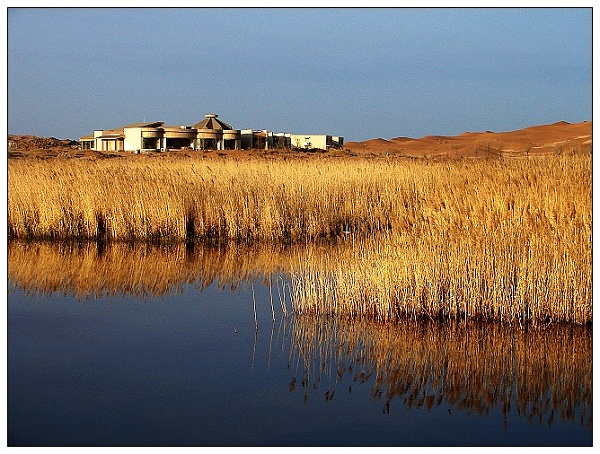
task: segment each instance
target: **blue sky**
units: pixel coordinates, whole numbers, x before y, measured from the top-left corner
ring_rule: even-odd
[[[431,134],[453,135],[468,131],[506,131],[564,120],[573,123],[592,120],[592,8],[485,8],[481,9],[405,8],[249,8],[201,9],[9,8],[8,13],[8,133],[76,139],[95,130],[144,121],[163,121],[168,125],[194,124],[210,112],[239,129],[248,128],[299,133],[344,135],[346,141],[403,136],[420,137]]]

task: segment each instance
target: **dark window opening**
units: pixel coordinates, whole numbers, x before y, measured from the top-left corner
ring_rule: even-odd
[[[167,138],[166,141],[166,148],[169,149],[178,149],[187,148],[191,146],[191,142],[190,139],[180,138]]]
[[[198,139],[199,149],[206,150],[212,150],[217,149],[217,140],[215,139]]]
[[[226,150],[233,150],[237,147],[235,147],[236,143],[236,140],[232,139],[224,139],[224,144],[223,148]]]
[[[143,138],[142,145],[142,149],[158,149],[159,147],[159,139],[155,138]]]

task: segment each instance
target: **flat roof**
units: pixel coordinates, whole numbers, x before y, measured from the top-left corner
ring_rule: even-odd
[[[150,127],[162,127],[164,124],[164,122],[160,121],[156,122],[144,122],[136,123],[124,126],[119,129],[129,128]]]

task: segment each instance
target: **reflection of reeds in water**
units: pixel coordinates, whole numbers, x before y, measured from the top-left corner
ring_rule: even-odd
[[[240,282],[248,282],[258,279],[265,279],[286,267],[286,263],[292,255],[288,248],[264,246],[252,248],[239,246],[203,247],[181,244],[159,246],[135,243],[107,243],[99,246],[95,243],[22,242],[10,241],[8,247],[8,281],[19,287],[35,293],[70,292],[77,296],[100,296],[114,294],[141,296],[158,296],[171,292],[177,292],[186,284],[193,284],[203,288],[214,283],[221,287],[235,288]],[[274,292],[277,290],[277,282],[273,281]]]
[[[491,410],[498,409],[504,414],[505,424],[511,411],[531,421],[551,425],[558,419],[574,422],[592,428],[592,334],[589,328],[574,326],[557,326],[527,330],[497,325],[458,322],[444,323],[405,321],[392,324],[352,319],[297,316],[293,318],[290,346],[290,363],[295,366],[290,392],[300,385],[305,401],[313,394],[328,401],[337,394],[352,392],[352,388],[365,383],[372,387],[372,399],[381,402],[384,411],[390,411],[390,404],[395,398],[409,408],[431,408],[435,406],[487,415]]]

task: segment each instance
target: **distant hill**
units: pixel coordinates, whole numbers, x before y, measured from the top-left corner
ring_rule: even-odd
[[[8,135],[8,148],[10,151],[15,150],[49,149],[56,148],[64,148],[79,147],[79,142],[68,139],[59,139],[52,137],[48,138],[26,135]]]
[[[581,151],[591,151],[592,143],[592,122],[585,122],[574,124],[561,121],[547,125],[534,126],[519,130],[507,132],[466,132],[456,136],[427,136],[417,139],[405,137],[399,137],[388,140],[379,138],[360,142],[346,142],[343,147],[356,154],[366,155],[373,154],[384,154],[419,157],[452,156],[477,157],[497,155],[514,156],[533,154],[556,154],[564,152]]]

